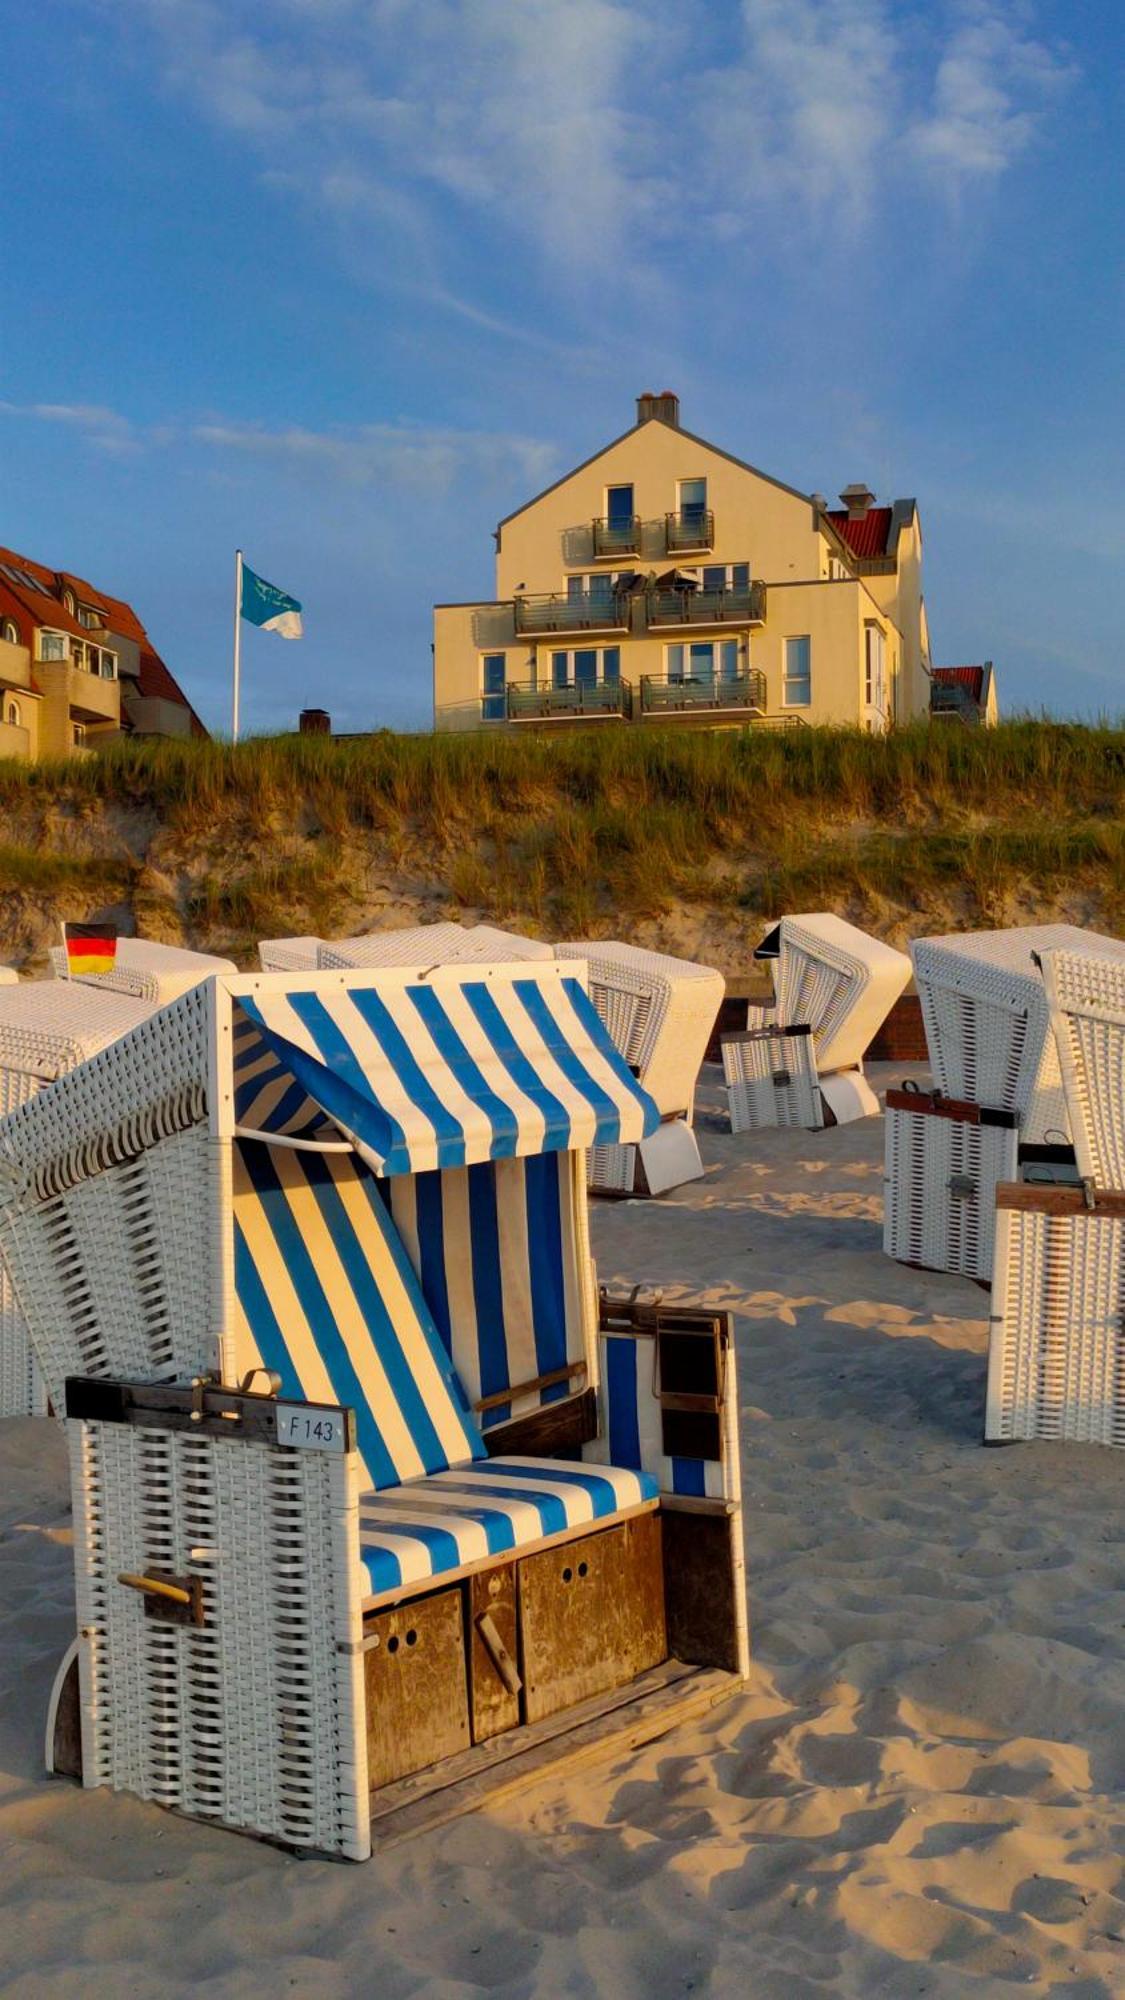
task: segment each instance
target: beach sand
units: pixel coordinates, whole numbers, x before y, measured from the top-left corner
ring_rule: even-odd
[[[0,1989],[8,2000],[102,1996],[440,1996],[440,2000],[596,1995],[625,2000],[692,1994],[774,2000],[1035,1993],[1084,1999],[1125,1993],[1125,1588],[1122,1459],[1096,1447],[981,1448],[988,1299],[974,1284],[900,1269],[880,1253],[882,1122],[824,1132],[732,1136],[721,1129],[715,1073],[708,1072],[700,1124],[707,1179],[658,1203],[597,1204],[592,1232],[601,1276],[727,1305],[737,1313],[754,1677],[741,1697],[642,1751],[414,1841],[363,1867],[296,1860],[261,1844],[41,1776],[41,1738],[50,1678],[74,1627],[63,1440],[48,1423],[0,1423]]]

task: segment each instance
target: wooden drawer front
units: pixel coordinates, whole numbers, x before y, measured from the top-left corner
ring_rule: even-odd
[[[627,1682],[667,1657],[660,1516],[653,1512],[565,1546],[523,1559],[519,1566],[521,1656],[526,1720],[532,1723]]]
[[[365,1626],[365,1680],[370,1783],[372,1790],[468,1748],[470,1739],[462,1591],[455,1588],[422,1601],[375,1614]]]

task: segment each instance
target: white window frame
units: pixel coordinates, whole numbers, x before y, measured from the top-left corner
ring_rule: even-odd
[[[875,620],[867,620],[864,629],[864,697],[865,707],[885,720],[887,716],[887,673],[886,669],[887,649],[885,629]]]
[[[637,519],[636,482],[631,480],[616,480],[608,482],[603,486],[603,505],[602,518],[607,524],[609,519],[609,495],[611,490],[616,491],[627,489],[632,493],[631,520]]]
[[[688,666],[692,647],[708,647],[712,656],[711,670],[708,677],[687,675],[689,684],[694,679],[710,678],[715,684],[723,684],[726,679],[721,666],[721,652],[724,647],[733,648],[736,666],[735,678],[749,669],[749,642],[730,636],[704,640],[668,641],[664,647],[664,678],[668,683],[681,684],[684,678],[684,668]],[[673,676],[671,661],[677,651],[681,656],[681,671]],[[742,648],[745,642],[746,654],[744,660]]]
[[[47,628],[40,628],[37,656],[40,662],[55,663],[66,661],[70,656],[70,642],[67,634]],[[60,650],[45,651],[46,641],[50,641],[53,648],[57,645]]]
[[[617,686],[622,683],[621,658],[623,649],[619,643],[606,646],[551,647],[547,654],[548,685],[549,689],[556,689],[563,685],[571,687],[578,685],[575,676],[575,655],[579,652],[594,652],[596,660],[595,686]],[[604,656],[608,651],[618,655],[618,670],[616,678],[607,682],[604,671]],[[567,663],[567,677],[565,683],[558,682],[555,677],[555,661],[557,656],[565,656]]]
[[[812,667],[811,634],[786,635],[783,641],[783,659],[782,704],[784,708],[802,709],[812,707]],[[808,672],[799,676],[790,673],[789,663],[791,646],[803,644],[807,649]],[[788,691],[791,683],[802,683],[807,686],[808,692],[805,698],[794,700],[790,698]]]
[[[483,721],[494,721],[505,720],[507,713],[507,652],[497,647],[481,651],[480,658],[481,716]],[[503,663],[504,681],[500,689],[489,689],[486,685],[486,663],[498,659]],[[487,712],[483,705],[490,700],[502,702],[503,712],[499,715],[493,715]]]
[[[713,588],[705,583],[704,570],[722,569],[724,573],[724,582],[721,587],[725,591],[733,591],[736,587],[733,581],[733,571],[737,568],[744,568],[747,572],[746,588],[749,592],[753,580],[751,563],[747,562],[719,564],[718,563],[692,564],[689,571],[688,566],[678,565],[685,575],[691,573],[696,576],[700,589]]]
[[[83,747],[86,742],[86,724],[78,722],[72,722],[72,741],[73,747]]]
[[[22,717],[18,702],[13,698],[8,698],[5,703],[5,721],[8,726],[17,727],[22,727]]]
[[[0,623],[0,637],[7,643],[16,645],[20,644],[18,628],[14,620],[7,618]]]

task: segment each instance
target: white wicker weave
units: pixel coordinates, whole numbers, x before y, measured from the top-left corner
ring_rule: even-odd
[[[86,986],[60,986],[53,982],[37,981],[0,987],[0,1116],[35,1096],[42,1086],[89,1057],[144,1018],[150,1008],[118,995],[96,993]],[[36,1359],[6,1264],[0,1258],[0,1417],[46,1414],[47,1389]]]
[[[1125,1188],[1125,957],[1098,956],[1055,949],[1042,953],[1042,973],[1068,1117],[1080,1175],[1102,1189]]]
[[[554,955],[551,945],[486,925],[466,926],[442,921],[436,924],[381,931],[358,937],[320,942],[317,964],[323,969],[388,966],[414,967],[465,962],[494,963],[523,959],[550,960]]]
[[[118,938],[113,968],[106,973],[70,975],[69,982],[98,987],[144,1000],[155,1006],[167,1004],[204,979],[218,972],[234,972],[236,968],[231,960],[142,939]],[[49,955],[56,978],[68,980],[66,950],[61,946],[52,948]]]
[[[988,1281],[992,1274],[997,1184],[1017,1177],[1019,1135],[1016,1114],[904,1090],[888,1092],[885,1123],[884,1250],[891,1257],[906,1264]]]
[[[808,1025],[814,1033],[817,1069],[821,1074],[861,1066],[868,1046],[908,984],[911,970],[907,956],[828,912],[786,916],[770,928],[754,956],[772,962],[778,1025],[785,1027]]]
[[[912,951],[934,1081],[947,1095],[1018,1112],[1023,1136],[1032,1143],[1070,1134],[1055,1042],[1049,1031],[1046,994],[1034,956],[1053,949],[1125,959],[1125,944],[1068,926],[1040,926],[916,940]]]
[[[339,1456],[124,1424],[74,1421],[68,1425],[74,1510],[83,1783],[125,1790],[185,1813],[301,1847],[361,1860],[370,1852],[355,1452]],[[146,1615],[146,1600],[117,1579],[153,1571],[202,1579],[204,1625],[169,1624]]]
[[[260,963],[264,972],[278,972],[316,968],[319,962],[319,951],[325,941],[316,936],[307,935],[260,941],[258,946]]]
[[[821,1129],[824,1121],[812,1032],[807,1028],[762,1027],[722,1038],[721,1047],[732,1132],[776,1128]]]
[[[1097,1192],[1090,1209],[1081,1191],[1004,1186],[998,1195],[985,1435],[987,1441],[1035,1439],[1103,1444],[1125,1449],[1125,1193]]]

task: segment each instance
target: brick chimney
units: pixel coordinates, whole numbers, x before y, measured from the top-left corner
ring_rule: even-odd
[[[857,520],[865,517],[870,508],[874,505],[876,496],[863,482],[854,482],[841,491],[839,498],[847,510],[849,519]]]
[[[660,420],[672,427],[679,428],[679,397],[673,392],[666,390],[657,394],[645,392],[638,396],[636,400],[638,426],[652,420]]]
[[[329,712],[319,708],[308,708],[301,711],[299,717],[299,733],[306,734],[331,735],[331,722]]]

